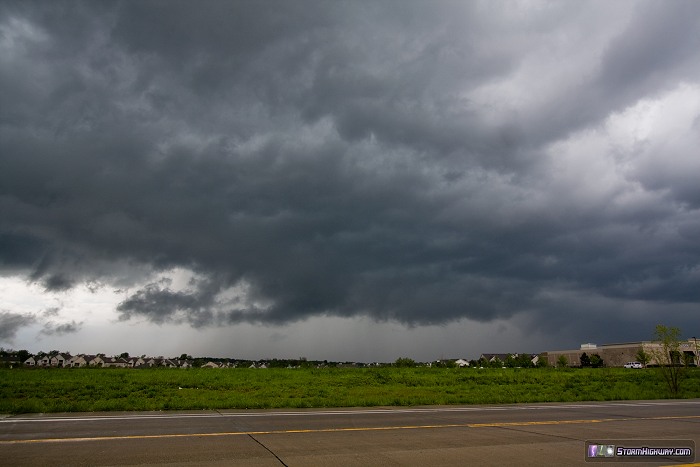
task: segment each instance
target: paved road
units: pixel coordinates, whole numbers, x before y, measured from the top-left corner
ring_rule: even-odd
[[[8,466],[93,465],[178,465],[187,466],[216,465],[299,466],[358,465],[584,465],[584,441],[592,439],[641,439],[692,440],[700,448],[700,399],[677,401],[604,402],[567,404],[523,404],[500,406],[444,406],[436,407],[306,410],[73,414],[16,416],[0,418],[0,464]]]

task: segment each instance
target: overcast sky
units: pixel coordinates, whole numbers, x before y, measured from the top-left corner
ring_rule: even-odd
[[[168,355],[190,354],[240,358],[295,357],[335,360],[390,361],[402,356],[424,361],[442,357],[477,358],[481,352],[534,352],[606,343],[651,339],[655,323],[680,327],[685,337],[700,335],[700,2],[349,1],[9,2],[0,3],[0,345],[17,349]]]

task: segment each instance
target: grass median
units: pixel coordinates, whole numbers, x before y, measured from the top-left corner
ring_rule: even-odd
[[[262,369],[100,369],[96,368],[54,369],[0,369],[0,414],[109,411],[209,410],[222,409],[400,406],[466,404],[486,404],[663,399],[672,397],[661,375],[652,369],[635,370],[616,368],[577,369],[468,369],[399,368],[378,368]],[[700,398],[700,370],[692,369],[685,374],[678,398]]]

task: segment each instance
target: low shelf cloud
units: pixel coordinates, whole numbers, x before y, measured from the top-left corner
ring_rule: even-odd
[[[397,324],[410,332],[460,322],[507,323],[540,340],[522,340],[529,347],[603,340],[645,340],[659,321],[696,333],[700,286],[700,156],[700,5],[696,2],[591,2],[578,5],[534,2],[251,2],[172,2],[164,5],[148,2],[5,2],[0,8],[0,89],[3,97],[0,125],[0,276],[18,280],[5,294],[32,286],[47,303],[13,300],[17,308],[2,305],[0,338],[10,341],[22,326],[36,325],[42,339],[88,333],[99,307],[88,297],[114,291],[105,317],[122,326],[179,326],[186,333],[252,325],[268,335],[282,335],[284,328],[322,318]],[[54,305],[61,309],[53,324],[35,314]],[[67,307],[60,304],[79,292],[86,297]],[[460,353],[460,342],[452,341],[446,351]]]

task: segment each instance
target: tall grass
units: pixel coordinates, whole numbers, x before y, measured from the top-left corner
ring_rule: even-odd
[[[431,368],[281,369],[77,369],[0,369],[0,413],[118,411],[135,411],[267,408],[474,404],[659,399],[671,397],[659,373],[652,370],[632,370],[615,368],[587,369],[438,369]],[[700,369],[687,372],[678,398],[700,398]]]

